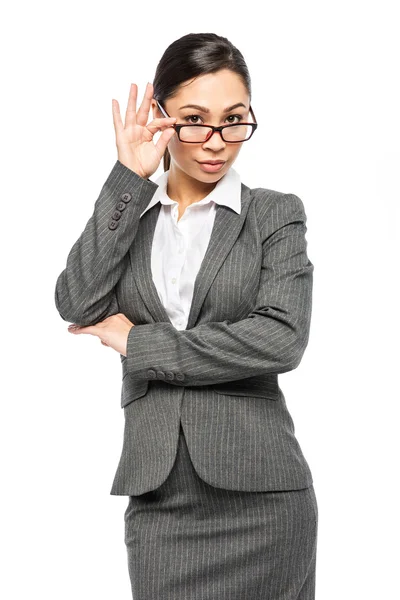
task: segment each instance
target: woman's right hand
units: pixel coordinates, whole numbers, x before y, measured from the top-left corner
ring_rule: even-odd
[[[116,136],[116,142],[118,153],[118,160],[127,167],[143,178],[147,179],[156,171],[164,154],[169,141],[175,133],[175,129],[171,126],[176,122],[176,118],[156,118],[147,124],[153,93],[153,85],[148,82],[142,104],[136,113],[137,91],[137,85],[132,83],[129,96],[124,126],[121,118],[118,100],[112,99],[113,119]],[[153,143],[153,137],[159,130],[163,131],[156,144]]]

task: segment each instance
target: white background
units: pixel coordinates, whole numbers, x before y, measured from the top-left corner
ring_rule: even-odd
[[[312,470],[319,507],[317,600],[394,598],[398,592],[399,496],[398,492],[399,316],[399,153],[398,28],[394,1],[268,2],[262,5],[168,2],[147,5],[119,0],[100,2],[71,1],[63,4],[43,1],[8,4],[1,17],[2,82],[1,105],[2,226],[1,231],[2,282],[1,473],[1,597],[8,599],[37,598],[44,600],[131,599],[124,535],[124,512],[129,498],[109,494],[122,447],[123,413],[120,407],[120,355],[91,336],[71,336],[53,304],[55,283],[70,250],[91,215],[100,190],[117,158],[110,101],[116,97],[124,114],[131,81],[138,84],[140,103],[147,81],[152,81],[158,61],[169,44],[186,33],[211,31],[226,37],[242,51],[252,76],[252,104],[260,127],[248,144],[244,144],[235,166],[246,185],[294,193],[302,199],[308,216],[308,254],[314,265],[313,317],[309,345],[298,369],[279,377],[296,429],[296,434]],[[162,163],[152,179],[162,173]]]

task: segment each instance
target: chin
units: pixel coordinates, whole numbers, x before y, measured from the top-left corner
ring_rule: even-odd
[[[226,170],[224,169],[217,173],[206,173],[202,172],[200,173],[196,173],[196,174],[192,176],[199,181],[210,184],[218,182],[225,174]]]

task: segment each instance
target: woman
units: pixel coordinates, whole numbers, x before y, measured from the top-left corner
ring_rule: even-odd
[[[297,196],[262,188],[249,189],[232,166],[243,144],[249,141],[257,126],[251,106],[250,76],[242,54],[226,38],[210,33],[185,35],[167,48],[157,68],[154,84],[148,83],[141,106],[136,112],[137,86],[132,83],[124,125],[117,101],[112,101],[118,158],[96,201],[93,215],[69,254],[66,267],[56,282],[55,303],[63,319],[74,322],[69,331],[98,336],[102,343],[120,353],[122,364],[122,403],[125,419],[123,450],[110,494],[130,496],[125,515],[125,539],[133,598],[137,600],[193,600],[230,599],[309,600],[314,599],[318,511],[311,472],[295,436],[293,424],[277,376],[298,366],[307,345],[310,327],[313,266],[306,253],[306,217],[302,202]],[[155,183],[149,179],[164,158],[164,172]],[[155,118],[147,124],[150,106]],[[156,144],[153,135],[162,132]]]

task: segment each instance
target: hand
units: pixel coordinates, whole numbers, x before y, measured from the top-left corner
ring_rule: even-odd
[[[155,118],[146,126],[153,96],[153,85],[148,82],[142,104],[136,114],[137,85],[132,83],[129,96],[125,119],[125,127],[122,122],[118,100],[112,100],[113,119],[116,136],[116,143],[118,151],[118,160],[127,167],[146,179],[156,171],[165,152],[167,146],[175,131],[172,125],[176,122],[176,117],[166,118]],[[157,143],[153,144],[153,137],[159,130],[163,131]]]
[[[122,312],[107,318],[103,321],[91,326],[81,327],[73,324],[68,327],[68,331],[75,334],[89,334],[99,337],[103,345],[108,346],[125,356],[127,355],[127,341],[129,332],[134,325]]]

